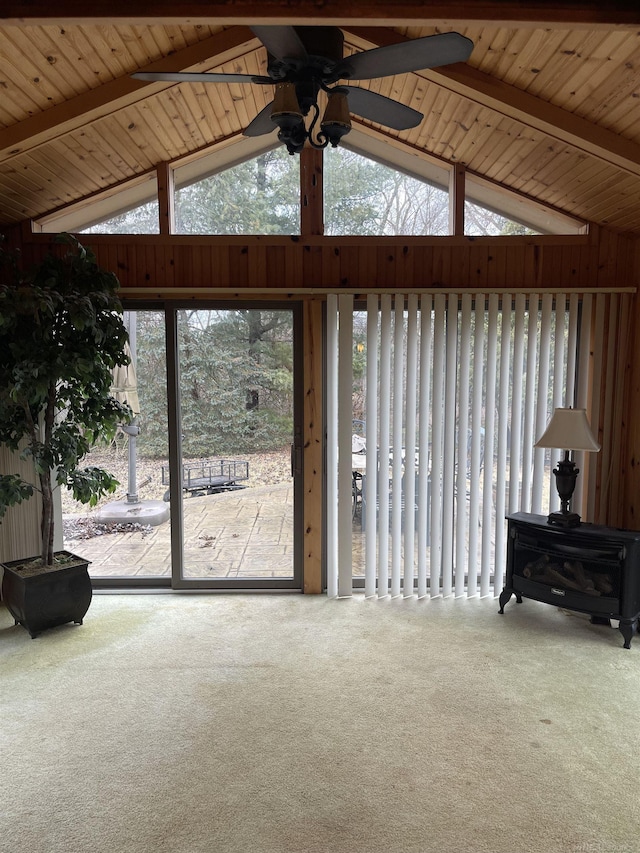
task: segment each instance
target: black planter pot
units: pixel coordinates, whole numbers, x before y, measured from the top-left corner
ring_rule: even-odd
[[[55,553],[56,566],[44,568],[32,565],[29,560],[18,560],[3,564],[2,598],[17,625],[21,623],[33,639],[46,629],[70,622],[81,624],[90,604],[92,596],[92,587],[88,572],[89,562],[66,551]]]

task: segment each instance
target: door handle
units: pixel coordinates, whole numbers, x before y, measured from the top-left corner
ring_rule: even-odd
[[[302,448],[293,443],[290,445],[291,463],[291,476],[294,477],[301,474],[302,470]]]

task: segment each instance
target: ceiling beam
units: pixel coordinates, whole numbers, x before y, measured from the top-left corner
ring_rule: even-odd
[[[640,23],[640,8],[627,0],[534,0],[451,0],[426,4],[421,0],[312,0],[196,0],[177,3],[173,0],[156,0],[152,3],[136,3],[129,0],[94,0],[90,3],[73,0],[23,0],[19,2],[4,0],[0,14],[0,22],[16,25],[59,22],[67,24],[87,22],[106,24],[128,23],[149,24],[267,24],[271,23],[340,25],[360,22],[378,26],[411,25],[436,25],[447,26],[461,22],[490,23],[498,22],[505,27],[512,25],[569,24],[576,26],[634,26]]]
[[[113,80],[15,124],[0,130],[0,159],[6,159],[37,147],[84,125],[125,108],[175,83],[142,82],[126,76]],[[138,70],[159,71],[207,70],[233,60],[260,44],[248,27],[233,27],[167,56]]]
[[[451,65],[417,72],[422,77],[452,92],[569,145],[633,175],[640,176],[640,146],[633,142],[504,82],[482,72],[465,63],[456,63]],[[349,41],[353,46],[364,49],[407,41],[404,37],[391,30],[372,28],[348,28]]]

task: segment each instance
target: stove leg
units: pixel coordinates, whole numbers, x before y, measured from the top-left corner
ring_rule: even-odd
[[[631,639],[637,631],[638,621],[637,619],[621,619],[619,623],[619,629],[624,639],[624,649],[630,649]]]
[[[500,606],[499,613],[504,615],[504,607],[510,599],[514,591],[512,589],[505,587],[501,593],[499,597],[499,602]]]

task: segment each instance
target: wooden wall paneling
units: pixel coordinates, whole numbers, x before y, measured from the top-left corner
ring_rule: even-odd
[[[328,290],[333,288],[421,290],[436,287],[459,289],[542,289],[612,289],[631,286],[639,280],[634,271],[638,249],[624,236],[606,234],[606,241],[589,237],[550,237],[494,238],[321,238],[209,237],[144,235],[140,237],[91,235],[80,239],[93,246],[101,261],[116,269],[124,287],[177,288],[248,289],[284,293],[305,288]],[[51,234],[33,234],[23,244],[37,257],[42,256],[51,242]]]
[[[513,290],[518,288],[521,275],[517,269],[515,254],[512,250],[506,252],[505,263],[505,287],[509,290]]]
[[[439,251],[427,246],[421,246],[417,257],[414,266],[418,280],[423,282],[425,287],[432,287],[445,288],[450,287],[455,275],[455,264],[460,255],[450,249],[446,251]]]
[[[375,252],[368,252],[363,255],[362,274],[363,283],[366,288],[371,287],[373,283],[377,280],[377,258]]]
[[[571,285],[571,255],[565,250],[567,246],[544,246],[544,261],[541,265],[539,277],[537,287],[548,287],[563,289]]]
[[[619,236],[618,243],[616,261],[616,269],[615,280],[616,284],[621,284],[625,281],[631,285],[632,280],[633,255],[631,249],[632,241],[627,237]]]
[[[164,281],[158,278],[156,267],[156,262],[157,248],[152,245],[149,244],[141,246],[139,250],[141,257],[138,267],[132,269],[131,273],[140,276],[139,281],[135,282],[133,286],[144,287],[160,288],[164,287]]]
[[[180,282],[175,279],[175,262],[174,249],[172,244],[168,242],[162,245],[162,249],[159,255],[161,258],[161,267],[167,287],[175,287],[180,286]]]
[[[273,287],[274,283],[267,280],[266,248],[264,244],[258,244],[258,245],[250,247],[248,255],[247,272],[247,282],[250,286],[265,287]]]
[[[541,252],[535,252],[535,246],[531,257],[538,257],[540,262],[535,272],[532,270],[527,270],[530,276],[528,286],[531,287],[562,289],[564,288],[564,276],[562,246],[545,246]]]
[[[210,277],[208,281],[204,286],[213,288],[223,286],[228,286],[231,281],[231,261],[230,254],[227,248],[222,246],[211,246],[207,253],[210,259]]]
[[[469,278],[467,286],[479,291],[486,290],[488,279],[488,263],[489,247],[485,245],[479,246],[474,244],[470,247],[469,254]]]
[[[408,244],[404,244],[398,247],[397,254],[397,272],[400,276],[402,283],[401,287],[406,287],[406,283],[415,281],[415,269],[414,265],[415,255],[411,248]],[[373,274],[375,274],[375,270],[372,270]]]
[[[305,299],[303,304],[304,390],[303,471],[304,489],[303,534],[304,540],[303,591],[310,594],[322,593],[322,575],[323,555],[322,551],[324,516],[323,495],[324,470],[323,463],[323,299]]]
[[[298,248],[297,243],[291,242],[286,245],[284,280],[290,289],[297,282],[299,283],[304,281],[304,254],[301,248]]]
[[[585,286],[593,286],[593,282],[597,282],[599,257],[599,250],[600,230],[596,225],[591,225],[589,230],[588,241],[588,245],[585,251],[588,258],[587,267],[588,265],[588,276],[585,276]]]
[[[233,245],[229,247],[229,284],[233,287],[245,287],[249,285],[248,270],[248,247],[245,245]]]
[[[188,246],[180,245],[173,248],[172,254],[174,262],[175,279],[177,284],[180,288],[193,288],[197,286],[194,280],[193,269],[193,256],[198,253]]]
[[[464,253],[460,252],[452,251],[450,247],[442,247],[434,248],[432,256],[432,272],[431,279],[433,283],[446,289],[450,289],[456,286],[456,283],[460,281],[462,277],[463,257]]]
[[[467,287],[469,281],[470,265],[470,252],[465,248],[457,247],[448,247],[456,261],[457,271],[457,277],[452,277],[449,287],[453,290],[457,290]]]
[[[529,290],[538,290],[545,286],[551,286],[545,283],[545,271],[554,254],[557,253],[557,247],[553,246],[546,246],[542,248],[536,245],[528,244],[521,248],[521,259],[519,262],[521,269],[521,286]]]
[[[149,268],[150,254],[149,247],[145,246],[137,247],[124,247],[126,250],[125,256],[126,260],[127,274],[131,282],[138,287],[148,287],[151,283],[151,278],[149,272]]]
[[[378,263],[377,261],[376,252],[358,252],[358,257],[354,261],[356,287],[354,289],[360,291],[365,289],[371,286],[371,282],[376,280]],[[395,246],[392,251],[395,257]]]
[[[583,287],[593,279],[594,271],[597,267],[597,251],[594,252],[594,247],[590,242],[580,247],[580,279],[578,283],[578,287]]]
[[[640,246],[640,240],[630,237],[626,237],[622,242],[624,249],[621,255],[623,259],[625,274],[625,278],[618,282],[633,286],[637,286],[640,281],[640,276],[635,273],[635,256],[637,247]]]
[[[155,262],[155,254],[154,247],[149,245],[142,245],[137,247],[137,251],[127,253],[127,257],[126,264],[128,268],[127,272],[127,276],[130,282],[130,286],[143,288],[161,287],[154,276]]]
[[[170,278],[167,269],[164,247],[162,245],[154,246],[155,251],[153,251],[149,260],[151,265],[149,271],[151,279],[156,287],[161,287],[165,288],[169,286]]]
[[[202,249],[201,286],[207,288],[215,287],[215,282],[228,279],[228,262],[226,267],[220,253],[212,246],[207,246]],[[224,260],[228,261],[228,255],[224,252]]]
[[[600,234],[599,247],[597,286],[603,288],[613,286],[615,279],[617,239],[616,235],[609,231],[603,229]]]
[[[351,289],[357,286],[357,271],[358,273],[357,261],[358,255],[357,248],[351,245],[346,245],[341,247],[340,252],[340,265],[339,280],[336,284],[341,288],[346,289]]]
[[[110,246],[110,250],[108,255],[106,264],[103,265],[105,269],[109,270],[115,273],[119,281],[119,276],[118,272],[120,264],[119,261],[119,254],[117,246]]]
[[[282,246],[273,247],[266,255],[265,261],[266,273],[266,278],[271,287],[280,287],[284,286],[286,279],[286,247]]]
[[[310,266],[316,265],[319,269],[318,283],[314,286],[323,287],[328,287],[330,282],[339,283],[341,274],[341,249],[337,244],[332,244],[323,251],[320,246],[316,247],[306,247],[303,253],[303,257],[308,260]]]
[[[394,244],[386,244],[378,254],[378,261],[380,265],[381,284],[385,288],[393,291],[401,288],[406,291],[408,283],[406,280],[400,284],[397,268],[396,258],[398,254],[398,246]]]
[[[603,432],[606,441],[599,454],[599,475],[601,482],[600,507],[600,517],[607,521],[612,520],[611,493],[611,475],[614,462],[614,413],[618,388],[624,381],[624,375],[616,372],[617,349],[620,345],[619,312],[619,294],[609,292],[607,300],[608,307],[604,341],[605,353],[605,368],[603,372],[603,387],[601,397]]]
[[[121,287],[121,295],[126,295],[126,291],[139,281],[141,286],[150,285],[147,275],[147,268],[145,262],[145,247],[133,247],[123,244],[113,247],[115,253],[111,254],[111,247],[104,245],[98,246],[96,254],[100,262],[104,264],[105,260],[109,263],[115,262],[116,266],[111,268],[115,271],[119,279]]]
[[[617,521],[621,526],[632,527],[631,495],[640,495],[640,486],[639,482],[640,470],[634,461],[640,458],[637,452],[640,423],[637,408],[640,397],[637,390],[638,378],[638,357],[637,310],[638,294],[622,294],[621,306],[622,318],[621,329],[626,345],[618,351],[619,373],[625,376],[618,411],[619,435],[620,449],[616,470],[617,482],[615,486]],[[637,524],[640,519],[636,505],[635,519]]]
[[[583,279],[583,272],[582,268],[583,262],[583,254],[580,247],[574,246],[569,246],[563,250],[566,255],[568,255],[568,265],[569,283],[572,288],[579,286],[579,282]]]
[[[601,450],[592,460],[596,470],[596,508],[594,517],[604,523],[609,517],[609,483],[612,460],[612,421],[615,393],[615,354],[613,350],[617,336],[617,327],[612,329],[611,323],[617,323],[617,294],[605,294],[603,300],[602,363],[600,371],[601,382],[599,416],[601,443]]]
[[[505,285],[506,275],[507,253],[503,245],[494,244],[491,251],[492,261],[491,267],[492,271],[492,277],[490,280],[490,287],[494,289]]]
[[[396,257],[397,258],[399,251],[399,246],[390,244],[383,247],[379,255],[381,282],[382,286],[387,289],[396,290],[400,287],[404,290],[406,290],[408,283],[405,279],[400,285],[399,283]]]
[[[191,258],[192,270],[192,283],[193,287],[201,288],[205,286],[203,283],[204,282],[203,267],[204,260],[208,253],[203,250],[204,249],[199,247],[193,249]]]
[[[626,451],[624,455],[625,462],[623,470],[624,476],[624,526],[633,529],[640,529],[640,369],[640,336],[636,331],[640,326],[640,301],[637,293],[632,300],[633,321],[631,326],[636,333],[632,336],[627,360],[628,380],[625,411],[625,422],[627,433]]]
[[[522,246],[518,246],[515,253],[515,263],[516,273],[520,283],[515,286],[529,290],[539,290],[542,286],[541,282],[548,264],[549,254],[555,247],[546,246],[542,248],[536,245],[528,244]]]
[[[623,459],[627,438],[624,407],[627,389],[626,366],[630,341],[630,307],[631,299],[629,294],[620,294],[618,300],[617,339],[612,342],[613,358],[614,358],[613,373],[615,384],[615,395],[612,414],[611,463],[609,475],[609,495],[607,521],[614,526],[622,526],[624,513],[621,498],[623,494]]]
[[[594,297],[592,317],[591,340],[589,398],[587,405],[587,415],[594,434],[599,442],[603,444],[603,425],[602,421],[603,411],[605,356],[604,344],[605,318],[607,311],[606,294],[599,293]],[[593,454],[585,453],[583,458],[582,473],[584,486],[583,501],[586,505],[586,520],[592,522],[602,521],[597,514],[600,495],[600,485],[598,474],[600,460],[593,460]]]

